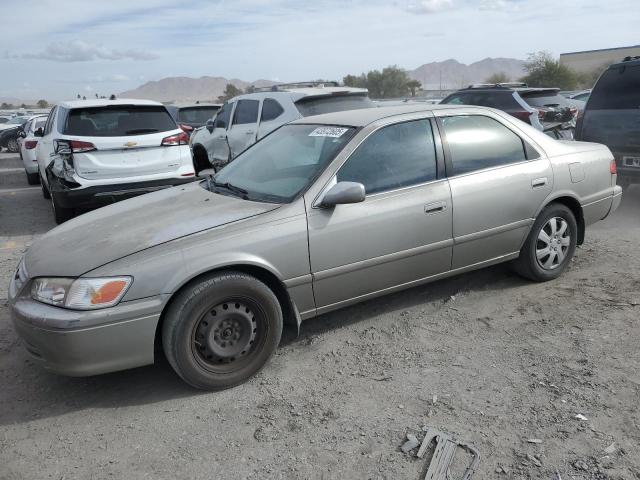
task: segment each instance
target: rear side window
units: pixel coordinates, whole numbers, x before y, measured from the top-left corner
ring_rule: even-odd
[[[283,107],[275,100],[270,98],[266,98],[263,102],[261,117],[261,121],[268,121],[273,120],[280,116],[284,111]]]
[[[239,100],[235,112],[233,125],[244,124],[248,124],[257,123],[258,116],[259,102],[258,100]]]
[[[499,122],[489,117],[477,115],[459,116],[443,117],[442,122],[451,157],[453,169],[452,175],[459,175],[487,168],[511,164],[527,160],[524,143],[520,137]]]
[[[190,107],[179,109],[178,116],[178,122],[200,124],[204,124],[210,119],[214,116],[219,109],[219,107]]]
[[[362,183],[367,194],[377,193],[423,183],[437,178],[436,156],[434,139],[430,120],[419,120],[384,127],[370,135],[355,151],[337,173],[337,181],[350,181]]]
[[[499,91],[495,92],[468,92],[453,94],[441,103],[458,105],[463,104],[470,105],[485,106],[505,110],[521,108],[520,106],[514,98],[512,91]]]
[[[109,105],[111,106],[78,108],[70,110],[66,118],[62,133],[69,135],[105,137],[113,137],[150,134],[169,131],[177,128],[175,122],[164,106],[148,105]]]
[[[342,111],[366,108],[370,108],[375,106],[368,96],[364,95],[326,95],[328,96],[302,98],[296,102],[296,106],[301,115],[304,117]]]
[[[637,110],[640,106],[640,66],[635,66],[627,67],[623,66],[621,67],[607,70],[600,78],[596,84],[589,98],[587,106],[587,110]]]

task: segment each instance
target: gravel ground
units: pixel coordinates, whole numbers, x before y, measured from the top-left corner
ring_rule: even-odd
[[[374,300],[306,322],[299,337],[288,334],[268,367],[246,384],[220,393],[201,393],[183,385],[164,360],[153,366],[90,378],[66,378],[47,373],[30,361],[12,328],[5,299],[8,280],[26,246],[38,235],[53,227],[50,206],[37,188],[28,188],[16,158],[0,153],[0,479],[148,478],[237,479],[348,479],[418,479],[424,475],[426,462],[399,450],[409,432],[422,439],[424,426],[435,427],[477,447],[481,455],[477,479],[640,479],[640,353],[640,256],[640,186],[629,189],[617,214],[590,229],[569,270],[559,280],[535,285],[515,276],[506,266],[497,266]]]

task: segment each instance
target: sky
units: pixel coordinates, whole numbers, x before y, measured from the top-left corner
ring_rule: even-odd
[[[545,50],[555,55],[566,52],[634,45],[638,44],[637,25],[640,15],[640,0],[416,0],[321,0],[305,1],[283,0],[191,0],[180,5],[176,0],[118,0],[100,1],[74,0],[0,0],[2,23],[0,39],[0,98],[63,100],[78,95],[107,95],[133,88],[148,81],[171,76],[220,76],[245,80],[299,81],[320,78],[339,80],[345,75],[393,65],[412,70],[425,63],[453,58],[464,63],[471,63],[487,57],[505,57],[525,59],[529,52]]]

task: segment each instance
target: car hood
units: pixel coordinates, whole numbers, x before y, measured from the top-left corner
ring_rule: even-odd
[[[77,217],[55,228],[40,238],[30,247],[25,256],[25,266],[29,277],[48,276],[63,276],[76,277],[107,263],[148,248],[195,233],[259,215],[278,208],[277,204],[253,202],[234,197],[211,193],[202,187],[198,181],[187,185],[165,189],[120,202]]]

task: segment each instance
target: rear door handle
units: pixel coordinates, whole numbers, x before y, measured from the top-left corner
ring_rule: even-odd
[[[435,214],[438,213],[442,212],[446,210],[447,206],[446,202],[442,201],[438,202],[436,202],[425,205],[424,210],[427,215]]]
[[[255,133],[255,131],[248,131],[244,133],[246,133],[246,135],[254,135]]]
[[[543,177],[541,178],[533,179],[531,183],[533,189],[534,188],[538,188],[547,185],[548,181],[547,177]]]

